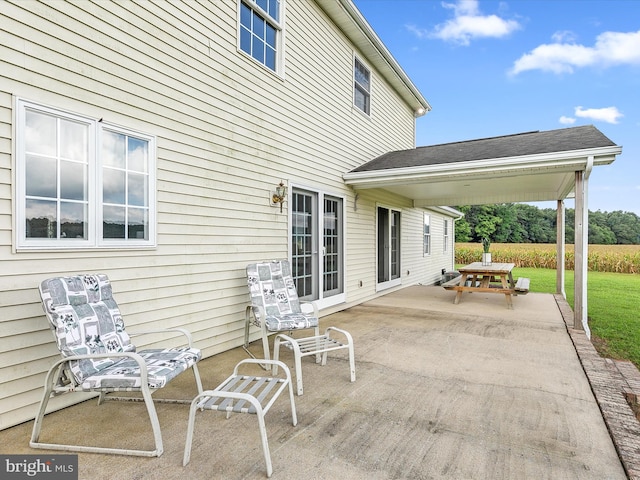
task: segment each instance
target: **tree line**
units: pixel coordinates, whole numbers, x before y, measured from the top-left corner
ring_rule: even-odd
[[[454,207],[464,213],[464,217],[456,222],[455,235],[456,242],[481,242],[483,238],[489,238],[490,242],[503,243],[556,243],[557,211],[550,208],[542,209],[532,205],[507,203],[507,204],[462,206]],[[602,244],[607,245],[640,244],[640,217],[634,213],[620,211],[606,212],[598,211],[589,211],[588,233],[590,244]],[[574,243],[575,235],[575,220],[574,209],[565,209],[565,229],[566,243]]]

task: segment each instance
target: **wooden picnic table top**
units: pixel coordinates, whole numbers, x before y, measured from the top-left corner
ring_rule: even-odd
[[[460,268],[457,270],[461,273],[465,273],[490,274],[506,274],[510,273],[515,266],[515,263],[492,263],[489,265],[485,265],[481,262],[474,262],[470,264]]]

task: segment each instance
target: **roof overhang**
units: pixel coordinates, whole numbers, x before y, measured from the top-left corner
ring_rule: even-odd
[[[351,0],[316,0],[317,4],[365,57],[366,62],[372,65],[389,83],[413,111],[416,117],[420,116],[431,110],[431,106],[411,80]]]
[[[575,184],[575,171],[587,171],[592,166],[608,165],[612,163],[622,150],[619,145],[579,150],[490,159],[368,171],[349,172],[344,175],[345,183],[356,189],[379,188],[412,199],[415,207],[428,207],[442,205],[462,205],[561,200],[573,196]]]

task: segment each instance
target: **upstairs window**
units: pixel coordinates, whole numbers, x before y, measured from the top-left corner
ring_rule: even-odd
[[[142,133],[130,131],[89,118],[19,100],[16,123],[17,247],[34,249],[153,246],[155,242],[155,139]]]
[[[282,27],[280,20],[281,16],[281,0],[246,0],[240,2],[239,35],[239,48],[257,61],[271,70],[277,73],[279,66],[278,54],[280,50],[280,38]]]
[[[370,85],[370,71],[366,68],[362,62],[361,63],[356,57],[354,60],[354,105],[363,112],[368,115],[370,114],[370,96],[371,92]]]

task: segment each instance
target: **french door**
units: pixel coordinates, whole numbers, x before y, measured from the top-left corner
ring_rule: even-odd
[[[323,193],[293,188],[291,202],[291,226],[291,246],[292,272],[299,296],[302,300],[317,300],[321,306],[327,306],[344,301],[344,224],[343,199]]]
[[[377,290],[381,290],[387,288],[401,284],[401,262],[400,211],[380,206],[377,209]]]

